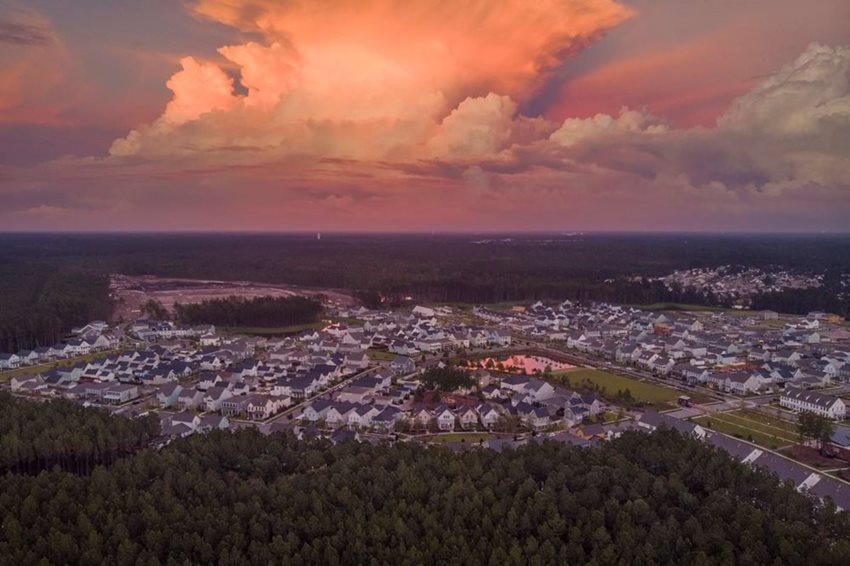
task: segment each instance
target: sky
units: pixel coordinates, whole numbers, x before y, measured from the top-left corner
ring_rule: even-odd
[[[491,231],[663,231],[850,232],[850,2],[843,0],[285,0],[0,0],[0,231]]]

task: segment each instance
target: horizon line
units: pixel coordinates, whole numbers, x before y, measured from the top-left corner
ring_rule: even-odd
[[[335,230],[310,229],[290,230],[217,230],[210,229],[162,230],[156,229],[142,230],[109,229],[97,230],[75,229],[64,229],[60,230],[0,230],[0,236],[33,235],[213,235],[238,235],[323,236],[382,236],[386,235],[409,236],[499,236],[507,237],[516,236],[555,236],[564,237],[614,235],[662,235],[753,236],[850,236],[850,230],[842,231],[834,231],[788,230],[784,231],[756,230],[501,230],[478,230],[474,231],[460,230]]]

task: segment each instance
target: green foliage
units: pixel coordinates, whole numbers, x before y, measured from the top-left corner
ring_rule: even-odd
[[[422,375],[421,380],[424,386],[428,389],[446,391],[453,391],[460,388],[468,388],[475,385],[475,381],[470,372],[464,369],[449,366],[444,368],[435,367],[427,369]]]
[[[778,265],[799,271],[827,271],[823,288],[771,294],[755,298],[755,307],[802,313],[815,309],[850,315],[850,299],[839,297],[841,273],[850,272],[850,239],[846,236],[809,236],[619,235],[551,237],[542,245],[539,236],[515,236],[508,241],[477,245],[471,237],[459,235],[411,236],[348,235],[317,240],[306,236],[257,234],[235,235],[42,235],[2,234],[0,242],[0,350],[10,351],[53,343],[74,326],[110,316],[107,274],[116,273],[209,279],[242,280],[352,290],[369,306],[400,304],[410,295],[418,301],[486,304],[543,299],[600,300],[626,304],[679,303],[719,305],[717,297],[690,290],[668,289],[661,283],[645,280],[682,268],[741,264],[756,267]]]
[[[108,320],[112,308],[108,292],[108,278],[104,275],[84,272],[75,267],[64,267],[23,262],[24,258],[4,259],[0,252],[0,351],[10,352],[55,344],[74,327],[79,326],[96,319]]]
[[[810,438],[818,442],[821,449],[827,441],[828,442],[834,430],[834,422],[827,418],[821,416],[809,411],[804,411],[798,414],[798,431],[802,440],[805,441],[806,438]]]
[[[850,555],[848,515],[820,505],[773,477],[732,461],[726,454],[666,429],[650,435],[631,431],[605,446],[585,449],[548,441],[501,452],[478,449],[459,454],[405,442],[394,446],[316,441],[301,442],[280,433],[267,437],[252,429],[233,433],[219,431],[178,441],[160,452],[145,450],[84,476],[53,469],[36,476],[11,473],[0,477],[0,555],[5,563],[144,564],[152,563],[301,564],[706,564],[720,562],[759,565],[844,563]]]
[[[142,310],[146,316],[154,320],[166,320],[170,318],[167,309],[158,301],[154,299],[150,299],[143,305]]]
[[[132,420],[112,415],[109,411],[100,409],[87,409],[69,401],[57,400],[41,403],[34,403],[13,397],[7,393],[0,393],[0,471],[24,472],[32,474],[57,466],[62,469],[79,473],[89,473],[97,465],[111,463],[146,446],[148,442],[159,434],[159,419],[154,415]]]
[[[301,296],[283,297],[257,297],[249,299],[233,296],[223,299],[215,299],[187,305],[175,304],[176,318],[185,324],[211,324],[222,326],[276,327],[290,325],[297,325],[315,322],[323,311],[322,303],[315,299]]]

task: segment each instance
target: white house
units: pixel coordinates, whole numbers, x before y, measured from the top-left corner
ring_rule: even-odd
[[[449,408],[442,404],[433,411],[433,415],[437,422],[439,430],[444,431],[452,431],[455,427],[455,415]]]
[[[20,367],[21,363],[22,363],[20,357],[16,354],[0,353],[0,369],[14,369]]]
[[[846,412],[846,407],[844,401],[840,398],[825,394],[791,387],[786,387],[780,398],[780,406],[796,412],[808,411],[827,418],[838,420],[845,418]]]
[[[217,385],[209,389],[204,396],[204,405],[207,411],[220,411],[222,402],[228,399],[233,395],[230,389],[224,386]]]

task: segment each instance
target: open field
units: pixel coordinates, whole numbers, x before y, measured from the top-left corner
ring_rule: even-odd
[[[728,422],[765,434],[774,436],[781,440],[792,442],[798,440],[798,433],[795,426],[781,421],[776,424],[772,424],[762,419],[757,415],[756,417],[739,411],[735,411],[727,413],[721,413],[722,417]]]
[[[782,415],[786,415],[785,417],[769,414],[765,411],[754,409],[743,409],[730,413],[739,417],[748,419],[764,425],[768,425],[795,434],[798,432],[796,418],[792,419],[788,418],[788,413],[783,412]]]
[[[425,438],[428,442],[439,443],[460,442],[473,443],[477,443],[481,441],[486,441],[494,437],[492,434],[484,432],[456,432],[458,433],[438,434],[440,435],[429,436]]]
[[[144,304],[150,299],[157,301],[169,312],[174,313],[174,303],[188,304],[236,296],[250,299],[262,296],[287,297],[298,295],[317,297],[321,295],[327,302],[342,306],[352,306],[358,303],[352,296],[336,290],[304,288],[292,285],[259,283],[248,281],[229,281],[158,277],[149,275],[133,276],[116,274],[111,276],[110,287],[116,302],[115,311],[113,317],[117,320],[134,320],[145,316],[142,310]]]
[[[366,352],[370,360],[377,361],[390,361],[394,360],[397,356],[397,354],[383,350],[368,349]]]
[[[796,443],[798,438],[795,432],[786,430],[766,424],[760,424],[747,417],[733,413],[716,413],[709,416],[696,417],[693,421],[705,427],[725,433],[738,438],[749,440],[757,444],[771,449],[775,449]]]
[[[589,381],[599,388],[603,395],[614,395],[619,391],[629,390],[631,394],[636,400],[655,405],[675,404],[678,397],[683,394],[680,391],[648,382],[642,381],[596,369],[579,368],[554,373],[555,378],[572,387],[578,387],[582,381]],[[694,402],[701,402],[694,394],[688,393]]]

